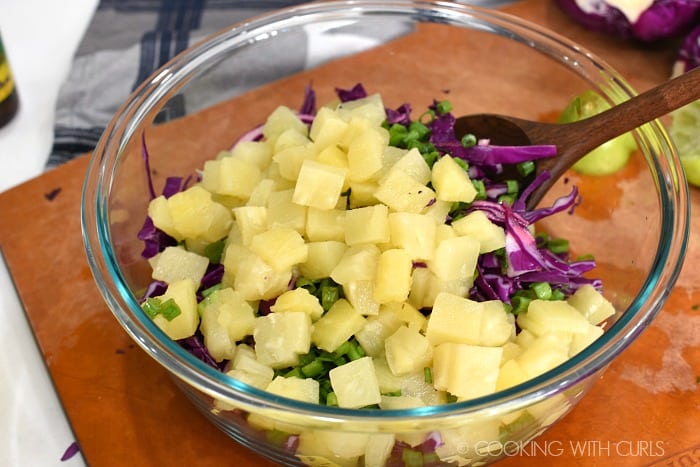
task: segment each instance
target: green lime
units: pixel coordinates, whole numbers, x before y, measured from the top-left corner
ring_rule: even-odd
[[[631,133],[626,133],[604,143],[586,155],[573,166],[574,170],[587,175],[606,175],[614,173],[623,168],[628,161],[631,153],[636,147],[636,143]],[[610,104],[598,94],[592,90],[587,90],[571,100],[558,119],[559,123],[567,123],[587,118],[610,108]]]
[[[689,184],[696,186],[700,186],[700,100],[698,100],[678,109],[670,114],[672,118],[669,127],[669,134],[677,149]]]

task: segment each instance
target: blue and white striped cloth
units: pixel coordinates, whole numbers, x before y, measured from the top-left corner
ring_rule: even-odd
[[[59,93],[55,117],[54,143],[46,167],[54,167],[94,148],[105,128],[119,107],[139,84],[170,59],[193,43],[221,29],[258,14],[304,2],[287,0],[101,0],[76,53],[70,72]],[[279,60],[292,71],[296,68],[301,71],[307,63],[307,49],[281,50]],[[176,100],[169,104],[167,119],[185,115],[184,102]],[[467,0],[463,2],[487,6],[500,6],[511,0]],[[195,107],[197,103],[187,102]]]

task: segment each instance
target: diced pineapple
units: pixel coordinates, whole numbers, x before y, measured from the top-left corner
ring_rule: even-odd
[[[264,365],[258,361],[252,348],[247,347],[248,351],[241,351],[241,349],[246,349],[245,345],[237,345],[232,367],[227,373],[231,376],[260,389],[265,389],[272,380],[274,376],[274,371],[271,367]]]
[[[344,241],[345,235],[345,210],[336,209],[328,210],[321,210],[310,207],[307,212],[305,231],[307,237],[310,242],[316,242],[329,240]]]
[[[480,246],[479,241],[469,237],[457,237],[446,239],[439,242],[434,252],[433,259],[428,262],[428,267],[436,276],[445,281],[462,280],[472,280],[474,275],[479,254]]]
[[[218,362],[232,359],[235,353],[236,342],[231,340],[227,330],[218,320],[220,311],[217,307],[209,306],[203,309],[201,313],[201,319],[200,330],[204,339],[204,344],[212,358]]]
[[[275,152],[272,159],[277,165],[281,176],[287,180],[292,181],[297,180],[304,162],[308,160],[313,160],[316,156],[316,150],[312,143],[304,145],[287,147],[277,152]]]
[[[401,385],[401,394],[420,398],[426,405],[440,405],[447,403],[447,395],[444,391],[435,389],[432,381],[428,382],[426,376],[426,369],[424,368],[418,371],[406,374],[400,377]]]
[[[202,173],[202,185],[208,190],[214,193],[238,198],[247,199],[262,178],[262,172],[255,164],[239,158],[225,157],[217,160],[210,160],[205,162]]]
[[[302,236],[295,230],[291,228],[279,227],[273,227],[252,237],[249,247],[251,251],[259,256],[267,263],[279,272],[288,270],[295,265],[306,261],[308,252],[308,248]]]
[[[504,304],[498,300],[481,301],[481,321],[480,336],[478,344],[484,346],[502,346],[511,339],[514,338],[516,329],[514,316],[506,311]]]
[[[502,345],[503,352],[502,363],[515,358],[522,352],[522,348],[518,344],[513,341],[509,341]]]
[[[178,246],[170,246],[165,248],[162,252],[153,257],[149,260],[152,270],[152,278],[169,284],[187,278],[192,279],[198,287],[209,264],[208,258],[186,250]]]
[[[301,312],[286,312],[284,313],[272,313],[256,318],[254,333],[256,358],[262,363],[274,369],[297,365],[300,355],[309,352],[311,340],[311,320],[308,314]]]
[[[375,205],[378,201],[375,195],[378,185],[376,181],[373,180],[363,181],[364,182],[352,181],[349,185],[349,194],[347,204],[347,208],[352,209],[367,206]]]
[[[299,265],[299,270],[302,276],[309,279],[320,279],[330,277],[333,270],[339,263],[348,247],[344,242],[336,241],[320,241],[307,243],[308,251],[307,258],[305,262]]]
[[[263,206],[243,206],[232,209],[236,224],[240,233],[242,244],[246,246],[250,245],[253,236],[263,232],[267,229],[267,208]]]
[[[350,181],[365,181],[369,179],[382,168],[382,151],[389,137],[383,134],[386,130],[380,127],[369,127],[353,138],[349,144],[347,152],[348,164],[348,177]]]
[[[296,449],[296,457],[305,465],[311,467],[358,467],[359,455],[351,458],[338,456],[330,450],[326,441],[319,437],[320,430],[305,430],[300,433],[298,445]]]
[[[498,391],[511,387],[526,381],[530,378],[521,367],[516,360],[510,359],[501,366],[499,371],[495,389]]]
[[[301,133],[294,128],[285,130],[277,137],[272,146],[272,150],[273,156],[278,153],[290,148],[295,147],[306,146],[310,141],[308,137],[305,133]]]
[[[391,433],[373,433],[368,439],[364,454],[364,462],[366,467],[381,467],[385,466],[394,446],[395,440],[395,436]]]
[[[304,402],[317,404],[319,401],[319,382],[311,378],[303,378],[277,376],[266,386],[266,391],[284,397]]]
[[[353,281],[343,284],[343,290],[345,297],[358,312],[365,316],[377,315],[379,311],[380,305],[374,298],[374,285],[373,281],[367,280],[360,280],[356,281]]]
[[[466,171],[459,165],[448,155],[444,155],[439,160],[434,163],[432,170],[432,184],[437,194],[437,198],[444,201],[453,202],[469,202],[473,201],[477,193],[476,189],[472,183]]]
[[[287,227],[292,228],[303,235],[305,230],[307,207],[294,203],[293,200],[294,189],[287,189],[289,190],[276,191],[269,193],[267,206],[268,210],[268,228],[279,227]]]
[[[362,347],[367,355],[377,357],[384,354],[384,346],[386,338],[395,332],[403,323],[397,310],[393,307],[381,307],[377,315],[367,318],[361,329],[355,333],[355,337]]]
[[[424,268],[415,268],[413,274],[413,283],[409,299],[410,304],[417,308],[433,308],[436,297],[441,293],[447,293],[462,297],[466,297],[473,282],[472,278],[457,280],[445,280],[441,279],[428,269]]]
[[[514,341],[521,349],[521,350],[526,348],[530,346],[537,338],[535,334],[530,331],[526,329],[521,329],[517,334]]]
[[[586,332],[580,333],[575,333],[572,335],[572,339],[569,351],[569,356],[572,357],[582,351],[600,337],[604,331],[602,327],[591,324],[588,328]]]
[[[434,219],[430,216],[416,213],[394,212],[389,214],[389,223],[391,244],[395,247],[404,249],[410,256],[412,260],[421,261],[431,260],[436,246],[435,239],[437,225]]]
[[[529,377],[533,378],[547,371],[568,360],[572,339],[572,333],[548,332],[538,337],[528,346],[523,351],[515,360]]]
[[[431,366],[433,355],[433,348],[430,341],[418,331],[409,329],[407,326],[401,326],[390,336],[385,340],[385,348],[386,360],[393,374],[398,376],[407,374],[413,372],[421,371],[425,368]]]
[[[452,208],[452,203],[443,200],[439,200],[435,198],[423,212],[424,214],[433,218],[439,225],[443,225],[448,228],[450,226],[443,224],[446,222],[449,212]]]
[[[402,303],[392,302],[394,303],[385,304],[380,308],[380,312],[385,308],[394,308],[398,314],[399,319],[409,327],[409,329],[415,330],[421,332],[425,332],[427,325],[427,319],[417,308],[406,302]]]
[[[448,342],[478,345],[481,340],[482,321],[483,309],[482,303],[448,293],[439,293],[436,298],[427,324],[426,337],[433,345],[437,345]]]
[[[590,323],[578,310],[565,301],[560,301],[542,300],[538,299],[531,302],[528,306],[527,312],[518,314],[517,319],[517,323],[522,329],[526,329],[532,332],[537,336],[541,336],[549,332],[560,332],[579,333],[587,331]]]
[[[382,153],[382,168],[371,178],[378,180],[383,179],[396,162],[404,156],[408,152],[409,151],[405,149],[392,146],[385,146]]]
[[[477,239],[480,243],[480,253],[487,253],[505,247],[505,232],[503,228],[491,222],[483,211],[476,210],[457,220],[452,223],[452,227],[457,234],[461,236],[468,236]]]
[[[404,153],[400,159],[396,161],[392,168],[400,170],[414,178],[417,181],[422,184],[426,185],[430,182],[432,173],[430,168],[417,148],[413,148]]]
[[[223,288],[214,292],[208,297],[205,309],[212,308],[217,310],[217,322],[222,328],[226,330],[232,342],[236,342],[252,334],[254,329],[255,321],[255,311],[251,305],[243,298],[239,292],[231,288]]]
[[[335,147],[337,142],[341,140],[348,127],[348,122],[341,118],[335,110],[327,107],[322,107],[317,112],[309,132],[309,136],[318,148],[320,150],[330,147]]]
[[[349,339],[356,333],[361,330],[365,322],[365,318],[355,310],[347,300],[343,299],[338,299],[331,307],[319,320],[314,323],[311,339],[312,343],[321,349],[330,352],[335,351],[341,344]]]
[[[168,199],[161,195],[150,201],[147,211],[148,215],[151,219],[155,227],[179,241],[184,239],[183,235],[175,228],[169,207]]]
[[[243,141],[236,144],[231,151],[231,157],[245,161],[256,166],[261,171],[265,170],[270,163],[272,156],[272,149],[269,144],[263,141]]]
[[[275,180],[268,178],[264,178],[258,183],[251,193],[246,203],[247,206],[267,206],[268,204],[270,194],[274,191],[275,187]]]
[[[615,307],[605,297],[590,284],[585,284],[577,289],[576,292],[567,299],[568,303],[579,311],[592,324],[597,325],[601,323],[611,316],[615,315]]]
[[[412,261],[410,256],[404,249],[390,249],[381,253],[378,259],[377,264],[373,295],[375,301],[380,304],[392,302],[402,302],[407,299],[411,288]]]
[[[423,213],[425,209],[431,205],[436,196],[434,191],[425,185],[417,181],[411,176],[401,170],[397,170],[392,169],[380,183],[374,194],[375,198],[386,205],[394,211],[402,212]]]
[[[343,169],[345,174],[347,174],[348,168],[347,154],[336,145],[330,145],[319,151],[318,152],[315,160],[320,163],[341,169]],[[349,187],[349,182],[346,176],[343,186],[343,191],[346,191]]]
[[[345,242],[350,246],[370,243],[374,244],[388,242],[390,233],[389,229],[388,212],[388,207],[382,204],[353,209],[346,211],[345,220]]]
[[[345,252],[339,263],[333,270],[330,277],[337,283],[342,285],[350,283],[355,281],[374,280],[376,267],[380,254],[379,248],[373,244],[350,246]]]
[[[502,351],[500,347],[485,347],[447,342],[436,346],[434,350],[432,375],[435,388],[446,391],[462,399],[469,399],[493,393],[496,387]]]
[[[332,387],[337,397],[339,407],[346,408],[359,408],[371,405],[378,404],[381,400],[381,396],[372,358],[367,356],[358,359],[332,369],[329,371],[329,375]]]
[[[319,440],[338,458],[350,460],[355,458],[364,454],[370,435],[366,433],[360,433],[349,431],[340,432],[328,430],[319,430],[316,432]]]
[[[164,294],[158,298],[163,302],[173,299],[180,309],[180,314],[171,320],[167,319],[160,314],[156,315],[153,319],[154,323],[169,337],[174,340],[180,340],[194,335],[199,324],[199,315],[197,309],[197,301],[196,294],[197,286],[192,279],[184,279],[169,284]]]
[[[277,298],[271,307],[271,311],[276,313],[283,312],[301,311],[309,315],[313,322],[320,318],[324,311],[318,299],[306,289],[302,288],[297,288],[285,292]]]
[[[226,248],[223,263],[225,269],[223,282],[234,287],[245,300],[252,301],[277,297],[287,289],[292,276],[291,269],[279,272],[274,269],[259,256],[242,245],[231,244]]]
[[[403,385],[404,377],[397,376],[392,373],[389,367],[385,357],[382,352],[382,355],[378,357],[374,357],[373,360],[376,375],[380,391],[382,394],[391,393],[400,393]]]
[[[262,129],[263,135],[266,141],[274,147],[274,143],[281,134],[286,131],[292,129],[303,135],[308,134],[308,126],[300,119],[296,113],[286,106],[279,106],[269,115]]]
[[[379,127],[386,118],[386,111],[380,94],[376,93],[362,98],[344,102],[339,105],[336,111],[340,116],[346,120],[350,120],[354,117],[358,117],[367,120],[370,125]]]
[[[172,227],[180,234],[178,238],[202,239],[211,242],[218,241],[227,235],[233,221],[231,213],[226,207],[213,201],[211,193],[197,184],[185,190],[177,193],[167,199],[168,206],[172,222]]]
[[[338,201],[345,182],[346,170],[312,160],[304,160],[301,166],[293,196],[293,202],[301,205],[308,206],[323,210],[329,210],[334,208]]]

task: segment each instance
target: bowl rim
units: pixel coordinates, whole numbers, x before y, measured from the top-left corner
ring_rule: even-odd
[[[342,11],[383,13],[416,14],[416,21],[442,22],[461,25],[468,18],[519,32],[543,43],[556,44],[571,53],[570,67],[576,68],[578,59],[596,66],[610,87],[627,98],[637,94],[620,75],[601,58],[565,37],[505,12],[459,3],[402,0],[390,1],[356,0],[330,0],[293,6],[258,16],[224,29],[193,45],[167,63],[142,83],[119,109],[106,129],[90,159],[84,182],[81,203],[81,221],[83,240],[89,265],[101,295],[121,325],[136,343],[177,378],[213,397],[234,401],[240,408],[251,411],[290,412],[331,423],[352,420],[364,423],[388,422],[419,418],[424,420],[449,418],[471,413],[507,410],[527,406],[571,387],[603,369],[640,334],[659,312],[679,274],[687,245],[689,232],[688,188],[673,145],[663,127],[656,121],[644,125],[637,135],[641,144],[660,144],[664,160],[644,152],[654,174],[661,205],[661,227],[657,252],[649,275],[626,311],[595,343],[556,368],[511,388],[467,401],[409,409],[372,411],[331,407],[284,398],[250,386],[203,363],[165,335],[150,319],[146,319],[117,267],[116,255],[110,246],[109,197],[112,181],[119,155],[145,115],[148,104],[163,98],[173,81],[191,74],[197,63],[196,58],[202,51],[225,46],[228,42],[248,40],[273,26],[300,25],[304,18]],[[513,39],[525,41],[524,37],[514,35]]]

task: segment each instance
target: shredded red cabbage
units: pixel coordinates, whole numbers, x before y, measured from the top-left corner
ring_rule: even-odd
[[[341,102],[346,102],[360,99],[366,97],[368,95],[364,87],[361,83],[358,83],[352,87],[354,88],[348,89],[336,88],[335,90],[337,95]]]

